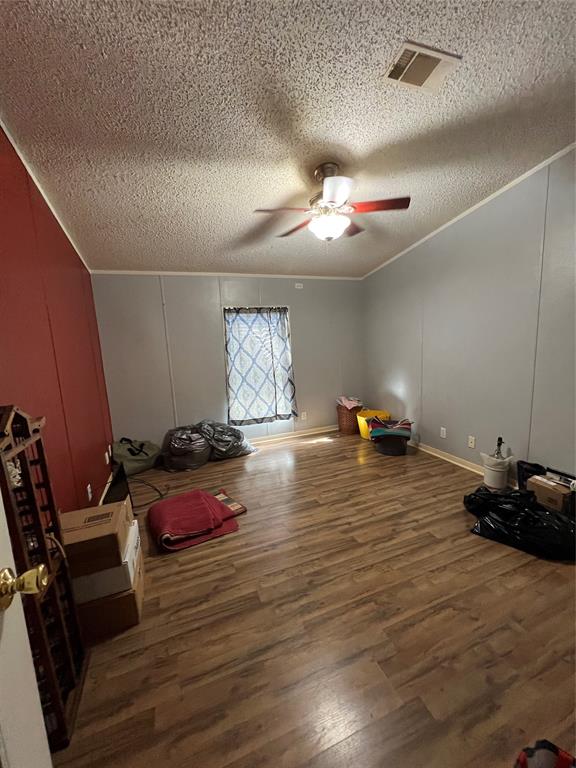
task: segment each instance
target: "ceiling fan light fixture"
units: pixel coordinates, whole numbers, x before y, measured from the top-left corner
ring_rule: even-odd
[[[329,241],[339,238],[344,232],[350,224],[351,220],[348,216],[338,213],[321,213],[313,218],[308,225],[308,229],[320,240]]]
[[[322,197],[324,205],[332,205],[336,207],[340,207],[346,204],[350,196],[353,184],[352,178],[341,176],[330,176],[323,179],[323,192]]]

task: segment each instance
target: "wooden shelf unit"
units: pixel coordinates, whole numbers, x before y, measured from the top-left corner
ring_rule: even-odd
[[[0,406],[0,488],[4,503],[15,563],[18,574],[44,563],[49,571],[49,584],[41,595],[26,596],[22,601],[47,733],[51,750],[56,751],[67,746],[70,741],[88,661],[87,653],[82,643],[69,572],[62,544],[61,529],[50,482],[42,437],[43,419],[33,419],[14,406]]]

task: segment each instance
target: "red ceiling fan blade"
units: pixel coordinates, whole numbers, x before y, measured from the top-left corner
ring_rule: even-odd
[[[311,219],[306,219],[291,229],[277,236],[280,237],[285,237],[295,233],[300,230],[306,227],[310,223]]]
[[[403,197],[401,198],[394,198],[390,199],[351,203],[351,205],[354,209],[354,213],[365,213],[389,210],[407,209],[409,207],[411,198],[409,197]]]
[[[264,213],[287,212],[294,212],[305,213],[310,209],[306,208],[282,207],[277,208],[267,209],[257,209],[253,212]]]
[[[350,237],[359,234],[365,230],[354,222],[351,223],[344,232],[344,235]]]

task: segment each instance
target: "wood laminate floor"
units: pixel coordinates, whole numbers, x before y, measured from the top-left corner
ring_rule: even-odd
[[[538,738],[549,738],[565,748],[574,750],[574,570],[569,566],[550,563],[468,533],[474,519],[463,509],[462,494],[478,486],[479,476],[423,453],[402,457],[381,457],[366,440],[330,434],[263,446],[257,454],[177,475],[152,470],[141,476],[169,492],[222,486],[249,507],[239,532],[177,554],[157,555],[146,539],[145,611],[141,625],[94,650],[72,746],[56,757],[56,766],[118,768],[459,768],[468,767],[512,768],[518,750]],[[136,503],[149,501],[155,494],[139,483],[132,484]],[[139,516],[145,534],[145,515]]]

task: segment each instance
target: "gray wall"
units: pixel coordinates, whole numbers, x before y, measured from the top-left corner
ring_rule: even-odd
[[[414,419],[420,441],[479,464],[479,451],[491,449],[500,433],[517,458],[526,458],[572,472],[576,470],[575,462],[574,156],[571,152],[455,223],[365,280],[365,396],[373,403]],[[467,435],[477,436],[476,450],[467,447]],[[447,439],[439,438],[440,426],[447,428]]]
[[[306,411],[308,419],[249,426],[243,429],[249,437],[263,436],[335,424],[335,398],[342,393],[362,395],[362,284],[355,281],[225,277],[107,275],[97,274],[92,276],[108,392],[115,438],[127,436],[160,441],[168,428],[209,418],[226,422],[227,411],[222,306],[280,305],[289,307],[297,400],[300,413]],[[303,284],[303,289],[295,289],[295,283]]]
[[[574,276],[576,267],[575,218],[574,152],[551,165],[550,170],[545,235],[534,386],[533,412],[531,424],[530,455],[532,460],[559,468],[576,469],[575,403],[576,337],[575,286]]]
[[[289,305],[298,406],[308,419],[251,426],[244,431],[253,437],[335,424],[335,397],[341,393],[362,395],[369,405],[387,407],[395,415],[413,418],[420,441],[479,464],[479,451],[489,451],[500,433],[517,458],[525,458],[575,472],[574,151],[524,180],[361,282],[352,281],[181,276],[92,275],[115,436],[147,437],[159,442],[167,428],[208,418],[227,420],[222,306]],[[476,449],[467,448],[467,435],[476,436]],[[447,428],[447,439],[439,438],[440,426]]]

